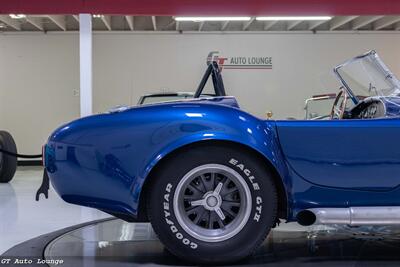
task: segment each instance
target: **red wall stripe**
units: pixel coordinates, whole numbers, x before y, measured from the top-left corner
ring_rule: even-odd
[[[0,0],[0,14],[16,13],[33,14],[76,14],[80,13],[103,14],[159,15],[246,15],[250,16],[265,15],[374,15],[400,15],[400,0],[289,0],[140,0],[33,0]]]

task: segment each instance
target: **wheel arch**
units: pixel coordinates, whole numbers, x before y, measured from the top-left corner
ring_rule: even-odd
[[[250,146],[245,144],[229,140],[201,140],[181,146],[171,151],[159,160],[150,171],[143,184],[139,199],[138,216],[142,222],[147,220],[146,204],[147,206],[146,198],[153,180],[157,178],[157,173],[162,169],[163,165],[167,163],[170,158],[189,149],[192,149],[206,145],[225,146],[234,146],[254,156],[265,168],[272,173],[272,177],[277,190],[278,198],[278,218],[287,219],[288,215],[288,195],[282,178],[277,169],[266,156],[261,153],[261,152]]]

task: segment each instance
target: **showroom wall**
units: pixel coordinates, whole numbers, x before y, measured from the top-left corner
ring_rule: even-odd
[[[78,117],[79,113],[79,97],[73,96],[73,89],[79,89],[79,61],[78,50],[79,46],[76,34],[72,35],[36,34],[23,33],[15,35],[0,35],[0,128],[11,132],[16,140],[18,151],[22,153],[29,153],[34,154],[41,153],[41,147],[51,131],[60,124]]]
[[[94,48],[93,82],[94,86],[94,110],[97,114],[117,105],[134,105],[142,94],[165,91],[194,91],[205,69],[207,55],[212,51],[219,51],[219,57],[272,57],[272,69],[224,69],[223,74],[226,88],[228,93],[237,97],[241,106],[257,116],[264,117],[265,112],[272,110],[275,118],[281,119],[289,117],[303,118],[304,100],[314,94],[333,92],[337,92],[337,84],[331,73],[332,66],[346,59],[375,48],[390,68],[400,77],[400,35],[391,33],[357,34],[306,34],[302,33],[280,34],[254,34],[250,33],[224,34],[170,34],[95,33],[93,42]],[[34,34],[25,33],[21,34],[0,34],[0,128],[9,130],[15,137],[20,151],[26,153],[37,153],[49,133],[60,124],[73,119],[79,116],[79,53],[78,35],[74,33],[62,33]]]

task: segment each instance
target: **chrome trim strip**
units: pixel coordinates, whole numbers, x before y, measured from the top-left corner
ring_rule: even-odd
[[[380,207],[360,207],[338,208],[323,208],[307,209],[314,213],[316,217],[314,224],[342,224],[354,226],[369,225],[400,225],[400,206],[384,206]]]

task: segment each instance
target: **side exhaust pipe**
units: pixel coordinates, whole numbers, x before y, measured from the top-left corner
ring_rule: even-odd
[[[386,207],[360,207],[338,208],[317,208],[300,211],[297,215],[297,219],[299,224],[306,226],[317,224],[327,225],[328,224],[341,224],[353,226],[370,225],[400,225],[400,207],[396,206],[390,206]]]

